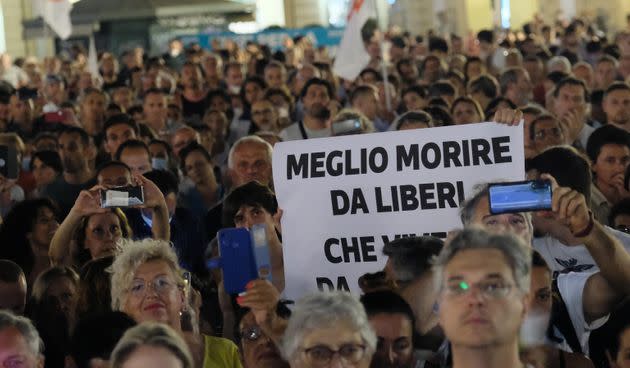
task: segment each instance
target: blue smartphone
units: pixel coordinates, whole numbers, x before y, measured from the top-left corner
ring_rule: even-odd
[[[250,232],[245,228],[229,228],[218,231],[219,251],[223,276],[224,288],[228,294],[238,294],[244,292],[246,284],[250,281],[258,277],[258,273],[252,248]]]
[[[496,215],[496,214],[537,211],[542,210],[551,210],[552,204],[552,197],[551,182],[547,180],[534,180],[532,181],[526,181],[506,183],[498,183],[490,184],[489,189],[489,195],[490,213]]]

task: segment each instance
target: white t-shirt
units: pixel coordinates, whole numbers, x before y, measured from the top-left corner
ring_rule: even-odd
[[[568,246],[563,244],[558,240],[550,236],[546,236],[541,238],[535,238],[533,242],[534,249],[539,252],[548,264],[554,275],[560,272],[586,272],[591,273],[599,271],[599,267],[595,263],[587,248],[583,245]],[[605,229],[618,239],[627,251],[630,251],[630,235],[606,226]]]
[[[609,319],[609,315],[603,317],[591,322],[590,324],[586,322],[584,314],[583,303],[583,295],[585,286],[587,281],[594,273],[576,272],[569,272],[571,273],[557,275],[557,284],[560,295],[564,301],[571,321],[584,354],[588,356],[589,349],[588,342],[591,331],[599,328],[605,324]],[[564,340],[558,347],[563,350],[573,351]]]
[[[280,136],[284,141],[299,140],[304,139],[300,127],[300,123],[298,122],[290,125],[280,132]],[[310,129],[303,124],[307,137],[308,138],[317,138],[330,137],[331,133],[329,129],[313,130]]]

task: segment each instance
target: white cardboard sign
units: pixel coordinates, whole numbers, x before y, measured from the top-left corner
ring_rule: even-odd
[[[398,236],[431,234],[444,237],[446,232],[461,227],[458,211],[459,203],[471,193],[475,185],[483,182],[524,180],[523,128],[506,126],[494,123],[483,123],[466,125],[284,142],[275,145],[273,156],[273,172],[275,189],[279,204],[283,211],[282,224],[283,247],[286,285],[285,296],[293,300],[315,290],[344,289],[359,293],[358,278],[365,273],[380,271],[387,259],[382,253],[384,243]]]

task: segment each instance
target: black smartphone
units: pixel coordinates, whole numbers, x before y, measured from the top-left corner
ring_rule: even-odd
[[[104,190],[101,191],[101,208],[126,207],[130,207],[144,204],[144,195],[142,186],[124,186],[122,187],[115,187]]]
[[[362,132],[362,125],[360,120],[356,119],[346,120],[332,123],[332,135],[337,136],[355,134]]]
[[[13,146],[0,145],[0,174],[8,179],[17,179],[19,175],[19,169],[17,151],[15,147]]]
[[[537,211],[542,210],[551,210],[552,202],[552,193],[551,182],[547,180],[535,180],[531,181],[527,181],[489,184],[489,192],[490,214],[496,214]]]

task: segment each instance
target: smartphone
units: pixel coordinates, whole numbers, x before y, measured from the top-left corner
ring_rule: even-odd
[[[101,208],[127,207],[137,206],[144,204],[144,195],[142,186],[124,186],[122,187],[115,187],[104,190],[101,191]]]
[[[356,119],[349,119],[351,120],[346,120],[338,122],[332,123],[332,135],[337,136],[355,134],[362,132],[362,125],[360,120]]]
[[[17,179],[19,175],[19,169],[17,151],[15,147],[13,146],[0,145],[0,174],[8,179]]]
[[[269,251],[269,247],[267,239],[266,224],[263,223],[259,224],[253,225],[250,231],[252,248],[256,264],[258,278],[265,279],[271,282],[272,281],[271,262]]]
[[[506,183],[498,183],[490,184],[489,189],[490,214],[495,214],[536,211],[543,210],[551,210],[552,202],[552,195],[551,182],[547,180],[535,180],[531,181],[526,181]]]
[[[245,228],[227,228],[219,231],[218,236],[220,261],[223,273],[223,279],[225,291],[229,294],[239,294],[245,291],[245,286],[252,280],[258,278],[258,272],[251,242],[251,233]]]

